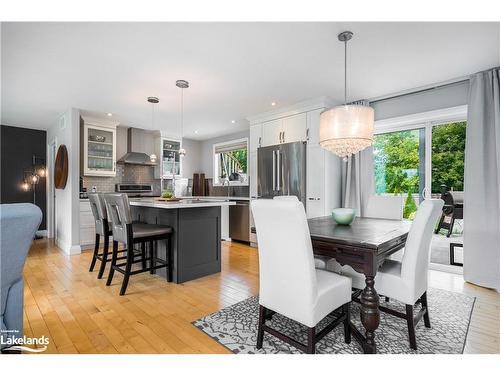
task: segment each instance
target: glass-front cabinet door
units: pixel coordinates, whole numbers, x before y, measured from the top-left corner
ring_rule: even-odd
[[[114,128],[103,127],[87,124],[85,124],[84,129],[84,175],[89,176],[116,176],[116,129]]]
[[[181,146],[181,142],[177,140],[163,139],[161,140],[162,146],[161,154],[162,156],[162,167],[162,178],[171,178],[174,174],[179,177],[181,173],[181,158],[179,152]]]

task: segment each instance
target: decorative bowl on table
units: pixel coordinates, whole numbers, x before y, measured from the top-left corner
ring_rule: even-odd
[[[336,223],[340,225],[350,225],[353,221],[355,217],[355,210],[350,208],[337,208],[332,210],[332,216]]]

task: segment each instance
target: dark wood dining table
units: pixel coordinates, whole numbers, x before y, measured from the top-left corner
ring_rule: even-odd
[[[360,293],[361,310],[360,314],[361,322],[365,330],[365,334],[361,333],[351,322],[353,336],[361,345],[365,353],[376,353],[376,347],[375,332],[378,328],[380,319],[379,300],[374,279],[378,269],[389,256],[404,247],[408,234],[411,222],[405,221],[370,218],[362,218],[356,217],[351,225],[338,225],[331,216],[308,219],[308,221],[314,254],[335,258],[342,265],[348,265],[365,276],[365,287]]]

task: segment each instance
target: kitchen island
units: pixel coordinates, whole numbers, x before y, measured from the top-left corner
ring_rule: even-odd
[[[173,274],[173,282],[181,283],[219,272],[221,268],[221,207],[234,205],[234,202],[223,200],[184,199],[172,202],[160,201],[154,198],[131,198],[130,203],[133,220],[154,224],[170,225],[173,229],[172,244]],[[166,259],[166,241],[158,241],[157,253],[159,258]],[[166,269],[160,269],[157,274],[166,278]]]

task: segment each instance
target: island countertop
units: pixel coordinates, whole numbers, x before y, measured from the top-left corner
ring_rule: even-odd
[[[209,199],[205,200],[201,199],[182,199],[179,201],[170,202],[164,201],[160,201],[156,199],[152,198],[130,198],[130,206],[145,207],[167,209],[172,209],[195,208],[206,207],[229,206],[237,204],[233,201],[229,201],[222,199]]]

